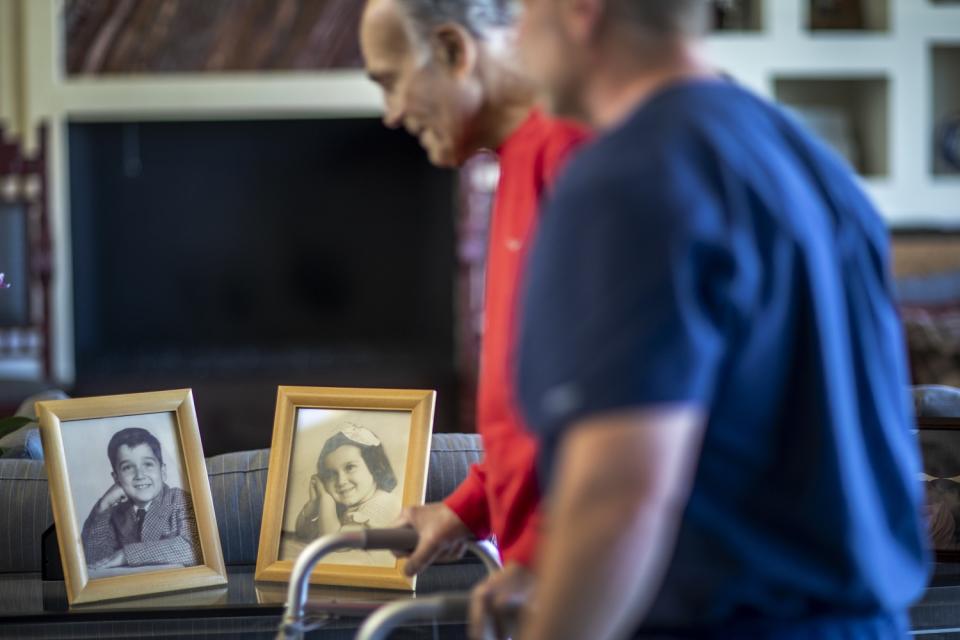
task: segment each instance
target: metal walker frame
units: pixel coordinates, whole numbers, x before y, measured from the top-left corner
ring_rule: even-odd
[[[417,546],[418,534],[412,528],[362,530],[327,535],[311,542],[299,555],[294,565],[289,584],[285,611],[277,635],[277,640],[301,640],[305,631],[305,615],[310,576],[314,568],[325,555],[343,549],[411,551]],[[380,607],[364,623],[357,636],[357,640],[383,640],[398,625],[409,620],[427,618],[463,619],[469,605],[469,596],[461,592],[397,601]],[[489,541],[474,541],[467,544],[467,550],[480,559],[489,573],[499,571],[501,567],[498,550]]]

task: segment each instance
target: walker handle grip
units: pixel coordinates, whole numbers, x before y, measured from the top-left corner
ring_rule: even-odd
[[[464,620],[468,617],[471,598],[468,592],[463,594],[458,594],[444,595],[441,600],[441,606],[437,616],[438,618],[446,620]]]
[[[413,528],[403,527],[404,528],[384,529],[371,529],[366,531],[366,540],[364,548],[368,550],[375,549],[385,549],[397,551],[412,551],[416,548],[419,538],[417,533]]]

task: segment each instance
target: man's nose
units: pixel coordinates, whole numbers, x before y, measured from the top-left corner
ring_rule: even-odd
[[[388,100],[385,105],[385,110],[383,118],[383,122],[385,126],[391,129],[395,129],[401,126],[403,121],[404,111],[398,100],[394,99],[392,100]]]

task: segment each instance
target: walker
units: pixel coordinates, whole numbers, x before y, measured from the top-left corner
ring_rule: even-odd
[[[327,535],[313,541],[300,553],[294,565],[289,584],[285,611],[277,635],[277,640],[300,640],[305,632],[313,630],[314,626],[307,622],[307,599],[310,575],[318,562],[327,554],[341,549],[413,551],[419,538],[412,528],[393,529],[375,529],[345,532]],[[384,640],[394,628],[405,622],[418,619],[455,620],[465,619],[469,603],[469,595],[461,593],[450,593],[396,601],[379,607],[364,623],[356,636],[357,640]],[[489,574],[501,569],[498,550],[490,541],[474,541],[467,544],[468,551],[479,557]]]

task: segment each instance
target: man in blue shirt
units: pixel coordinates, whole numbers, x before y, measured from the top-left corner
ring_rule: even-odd
[[[907,608],[922,592],[929,568],[921,517],[918,451],[911,430],[904,346],[890,290],[886,228],[846,165],[780,109],[717,76],[697,47],[707,9],[705,0],[526,0],[520,42],[528,68],[546,85],[556,109],[585,116],[605,132],[570,164],[550,198],[530,261],[518,358],[519,400],[543,445],[542,468],[550,506],[546,544],[538,566],[537,605],[527,614],[524,640],[615,639],[637,631],[658,637],[789,638],[894,638],[907,634]]]

